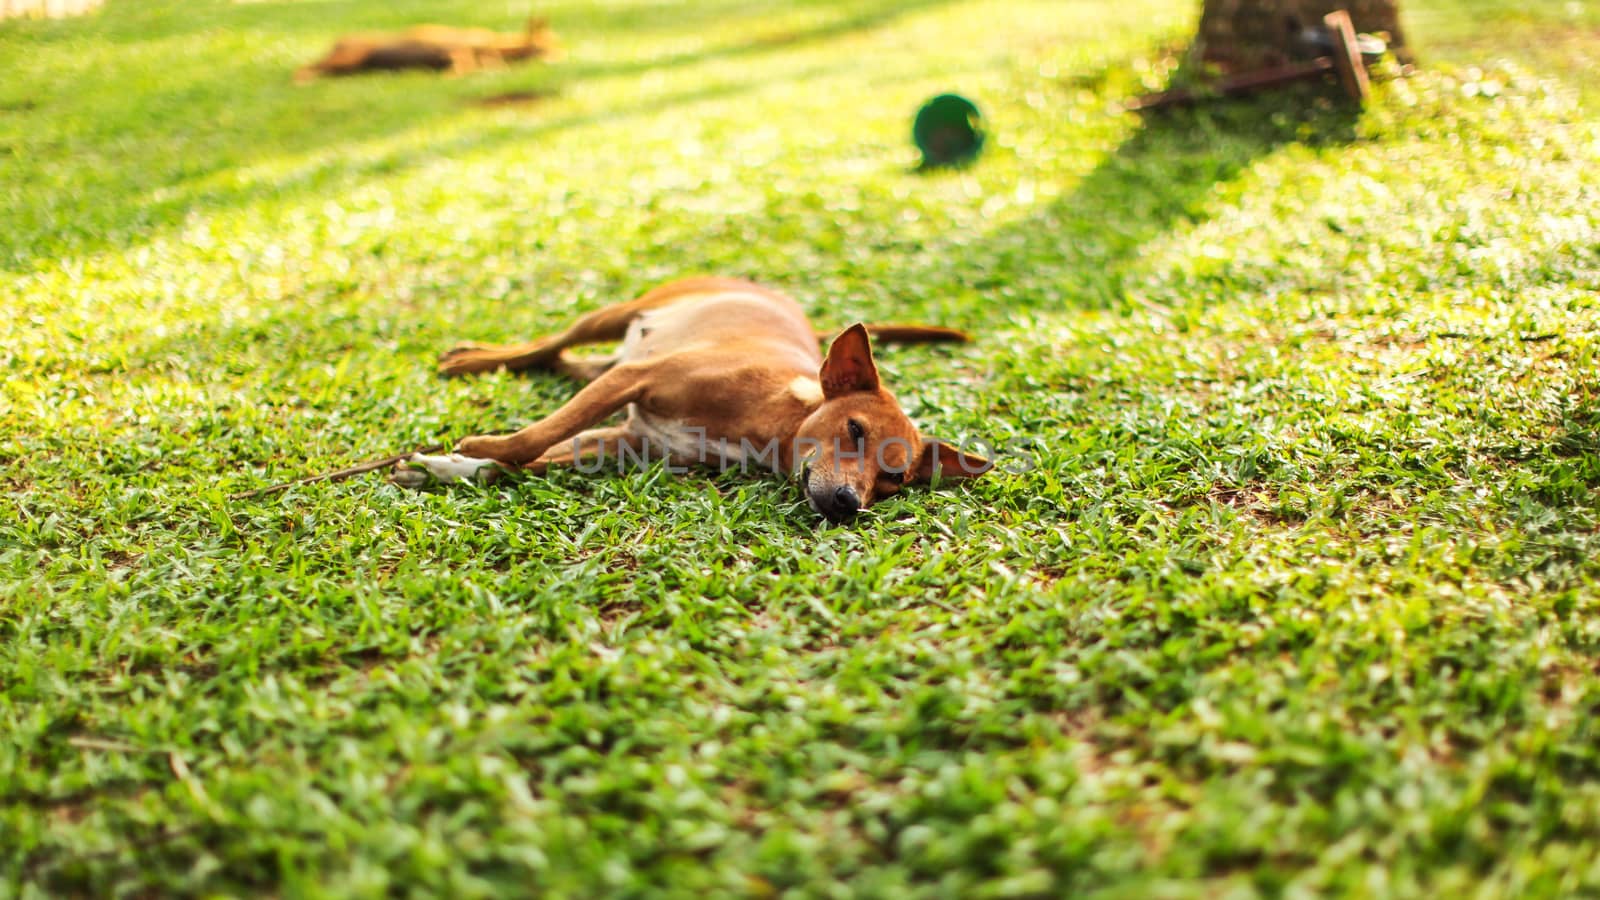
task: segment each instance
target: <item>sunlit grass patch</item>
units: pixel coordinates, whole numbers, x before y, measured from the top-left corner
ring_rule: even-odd
[[[112,3],[88,19],[0,25],[0,53],[18,59],[0,93],[0,465],[0,866],[25,892],[572,894],[647,892],[972,895],[1303,893],[1575,895],[1596,890],[1600,491],[1595,74],[1576,61],[1597,33],[1588,6],[1435,0],[1406,5],[1423,68],[1357,113],[1315,88],[1142,119],[1121,111],[1125,97],[1160,86],[1196,12],[1181,2],[556,3],[546,6],[569,59],[456,80],[406,74],[293,87],[289,74],[344,32],[435,20],[510,29],[524,11],[434,3]],[[754,277],[790,290],[825,328],[860,320],[934,321],[974,331],[972,345],[880,349],[885,378],[926,431],[1005,447],[1002,469],[967,486],[906,492],[848,528],[821,528],[791,485],[771,476],[565,473],[493,487],[403,493],[373,476],[240,501],[232,494],[416,446],[519,425],[571,396],[554,377],[436,379],[433,356],[454,341],[526,338],[678,274],[710,271]],[[909,118],[923,99],[950,89],[975,98],[993,130],[980,164],[949,175],[915,175]]]

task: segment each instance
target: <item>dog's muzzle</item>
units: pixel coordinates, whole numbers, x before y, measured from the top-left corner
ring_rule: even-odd
[[[850,520],[862,508],[861,499],[853,488],[846,486],[836,487],[818,486],[814,488],[811,483],[811,469],[808,463],[802,470],[802,489],[812,509],[832,523],[837,524]]]

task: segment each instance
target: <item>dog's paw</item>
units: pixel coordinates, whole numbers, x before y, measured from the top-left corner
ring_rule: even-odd
[[[505,473],[503,467],[493,460],[470,457],[457,453],[445,455],[414,454],[396,465],[390,476],[390,481],[399,486],[412,489],[420,489],[434,484],[465,481],[486,484],[492,483]]]
[[[416,455],[396,463],[389,476],[389,482],[400,487],[415,490],[420,490],[438,482],[425,466],[415,463]]]

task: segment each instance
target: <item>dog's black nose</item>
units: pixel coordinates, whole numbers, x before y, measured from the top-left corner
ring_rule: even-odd
[[[838,487],[833,494],[833,507],[841,517],[847,517],[856,513],[861,507],[860,498],[852,487]]]

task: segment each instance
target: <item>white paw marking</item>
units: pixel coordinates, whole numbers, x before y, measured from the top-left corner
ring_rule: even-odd
[[[431,482],[486,481],[502,472],[499,464],[492,460],[469,457],[454,453],[446,455],[416,454],[398,464],[392,476],[393,482],[405,487],[420,487]]]

